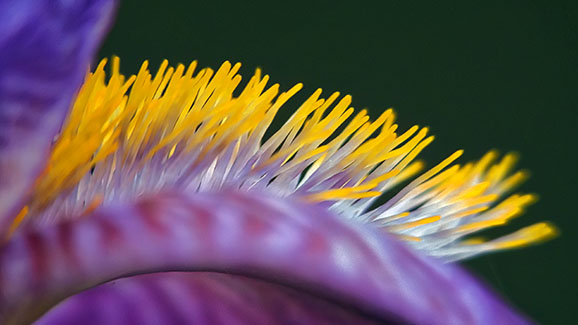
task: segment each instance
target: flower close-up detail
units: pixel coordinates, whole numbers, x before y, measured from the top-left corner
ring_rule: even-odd
[[[539,222],[494,239],[480,239],[477,232],[509,223],[535,201],[536,195],[512,192],[529,174],[515,169],[517,155],[491,151],[476,161],[460,163],[461,149],[429,168],[418,156],[434,139],[427,127],[398,127],[392,108],[375,117],[352,107],[351,96],[314,91],[278,130],[272,126],[277,114],[302,87],[275,85],[260,69],[244,80],[238,72],[242,65],[225,62],[217,69],[197,67],[197,62],[172,66],[166,60],[156,70],[145,61],[135,75],[122,75],[118,56],[94,62],[98,48],[112,21],[116,3],[108,0],[53,1],[0,0],[0,230],[3,242],[0,251],[0,323],[5,324],[138,324],[404,323],[421,324],[522,324],[531,322],[455,263],[478,255],[535,244],[555,236],[556,228],[548,222]]]

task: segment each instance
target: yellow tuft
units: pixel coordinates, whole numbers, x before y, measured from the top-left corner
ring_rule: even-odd
[[[225,63],[216,71],[205,69],[196,72],[197,62],[172,68],[164,61],[154,76],[148,71],[148,62],[144,62],[136,76],[126,77],[119,72],[120,60],[114,56],[108,79],[105,72],[107,60],[102,60],[93,73],[88,74],[73,104],[65,125],[56,140],[45,171],[38,179],[29,203],[14,220],[12,231],[29,215],[37,216],[74,190],[83,207],[69,212],[77,217],[89,214],[106,200],[108,189],[88,190],[80,185],[82,180],[95,178],[105,183],[120,175],[130,181],[154,160],[155,169],[162,168],[166,162],[183,156],[187,164],[185,172],[197,172],[221,159],[229,169],[241,158],[246,179],[285,184],[292,182],[298,195],[311,202],[340,201],[349,204],[342,211],[363,211],[383,192],[414,176],[424,168],[423,162],[413,162],[418,154],[434,140],[426,128],[415,126],[399,135],[393,110],[389,109],[372,122],[365,109],[356,113],[351,106],[351,97],[334,93],[326,99],[321,98],[321,89],[317,90],[303,103],[280,129],[264,142],[263,137],[278,111],[303,87],[300,83],[281,94],[277,84],[267,87],[269,78],[258,69],[238,96],[232,95],[241,82],[240,64]],[[425,228],[461,236],[493,226],[505,224],[536,199],[534,195],[512,195],[499,203],[500,197],[526,179],[529,173],[522,171],[508,176],[517,159],[516,155],[508,154],[498,163],[492,165],[498,154],[492,150],[476,163],[449,166],[463,154],[458,150],[440,163],[416,178],[382,208],[384,228],[407,241],[427,243],[427,236],[420,236]],[[552,237],[557,232],[549,224],[538,224],[515,233],[507,240],[489,241],[494,249],[517,247]],[[444,213],[417,213],[430,208]]]
[[[242,80],[237,73],[241,65],[225,62],[216,72],[205,68],[195,74],[196,62],[191,63],[186,69],[182,64],[172,69],[165,60],[154,76],[149,73],[148,62],[144,62],[136,76],[124,77],[119,71],[119,59],[114,56],[108,81],[105,74],[106,59],[102,60],[93,73],[89,73],[76,99],[63,129],[58,137],[49,160],[47,171],[38,181],[29,210],[37,213],[51,205],[59,196],[70,191],[99,164],[107,163],[113,166],[109,174],[98,176],[111,178],[115,169],[123,168],[134,169],[140,168],[154,157],[160,155],[168,158],[195,150],[193,165],[215,158],[226,148],[232,144],[248,143],[250,139],[259,139],[269,127],[277,111],[303,86],[299,84],[279,95],[279,85],[265,88],[269,78],[258,70],[237,98],[232,94]],[[301,164],[311,166],[312,171],[322,166],[322,162],[336,154],[345,143],[357,144],[353,150],[343,157],[335,168],[348,171],[356,185],[352,184],[311,193],[307,197],[311,200],[353,200],[378,196],[382,193],[377,188],[385,182],[398,183],[412,176],[422,168],[422,163],[410,164],[420,151],[432,141],[433,137],[426,138],[427,130],[414,127],[400,135],[396,135],[397,125],[393,124],[394,114],[391,109],[387,110],[376,120],[371,123],[365,109],[353,116],[354,109],[350,107],[351,97],[345,96],[339,100],[339,92],[321,100],[320,88],[309,97],[278,132],[268,139],[262,150],[272,154],[251,167],[256,172],[272,167],[279,169],[280,173]],[[370,172],[385,161],[396,162],[394,171]],[[104,193],[94,193],[93,197],[85,198],[86,210],[92,210],[96,197]],[[349,118],[350,120],[341,133],[328,140]],[[354,180],[357,174],[364,174],[364,181]],[[239,147],[230,159],[235,160]]]

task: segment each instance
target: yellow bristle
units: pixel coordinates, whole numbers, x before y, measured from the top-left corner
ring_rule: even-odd
[[[386,228],[391,231],[399,231],[417,227],[423,225],[430,224],[434,222],[441,220],[441,216],[431,216],[414,221],[392,226],[387,226]]]
[[[556,237],[559,232],[556,227],[551,224],[546,222],[542,222],[521,229],[509,235],[502,239],[499,239],[489,243],[494,249],[507,249],[518,248],[537,243]]]

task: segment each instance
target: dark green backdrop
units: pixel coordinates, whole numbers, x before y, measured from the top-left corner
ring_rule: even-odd
[[[353,95],[355,108],[369,108],[375,118],[384,108],[395,107],[401,128],[405,129],[414,124],[430,126],[437,139],[422,156],[432,165],[460,147],[467,150],[461,161],[476,159],[491,148],[522,153],[520,167],[530,169],[534,176],[520,190],[540,194],[541,200],[506,230],[512,230],[545,219],[554,221],[562,231],[560,238],[540,246],[478,258],[466,264],[523,311],[540,322],[548,324],[576,323],[578,319],[577,252],[577,137],[576,133],[578,100],[578,1],[457,1],[453,3],[392,1],[358,2],[317,1],[309,3],[262,1],[123,1],[116,24],[100,56],[121,55],[123,73],[136,73],[142,60],[150,58],[153,68],[165,57],[175,64],[198,59],[201,66],[218,67],[223,60],[240,61],[245,65],[241,73],[248,77],[256,67],[261,67],[286,89],[298,82],[305,82],[302,98],[321,86],[328,93],[337,90]],[[291,105],[296,108],[298,100],[293,100]]]

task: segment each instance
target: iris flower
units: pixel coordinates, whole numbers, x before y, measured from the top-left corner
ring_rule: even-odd
[[[306,323],[519,324],[529,322],[453,262],[484,253],[521,246],[551,237],[555,229],[547,223],[539,223],[501,238],[485,241],[469,237],[472,233],[508,222],[534,200],[533,195],[507,193],[525,178],[525,172],[510,172],[516,157],[508,154],[499,161],[493,151],[474,163],[453,165],[461,150],[427,171],[415,156],[432,141],[426,128],[413,127],[400,132],[389,109],[372,122],[365,110],[353,111],[350,97],[335,93],[323,100],[320,89],[311,95],[282,127],[269,137],[264,136],[279,109],[301,88],[299,84],[281,93],[279,85],[268,86],[269,77],[258,71],[240,88],[239,64],[225,63],[216,71],[181,65],[171,68],[165,61],[156,73],[150,74],[146,61],[136,76],[121,76],[117,57],[85,74],[111,19],[116,3],[108,0],[49,1],[1,0],[0,5],[0,231],[4,239],[0,251],[0,319],[3,324],[146,324],[215,323],[239,324]],[[376,199],[385,192],[391,197],[380,205]]]

